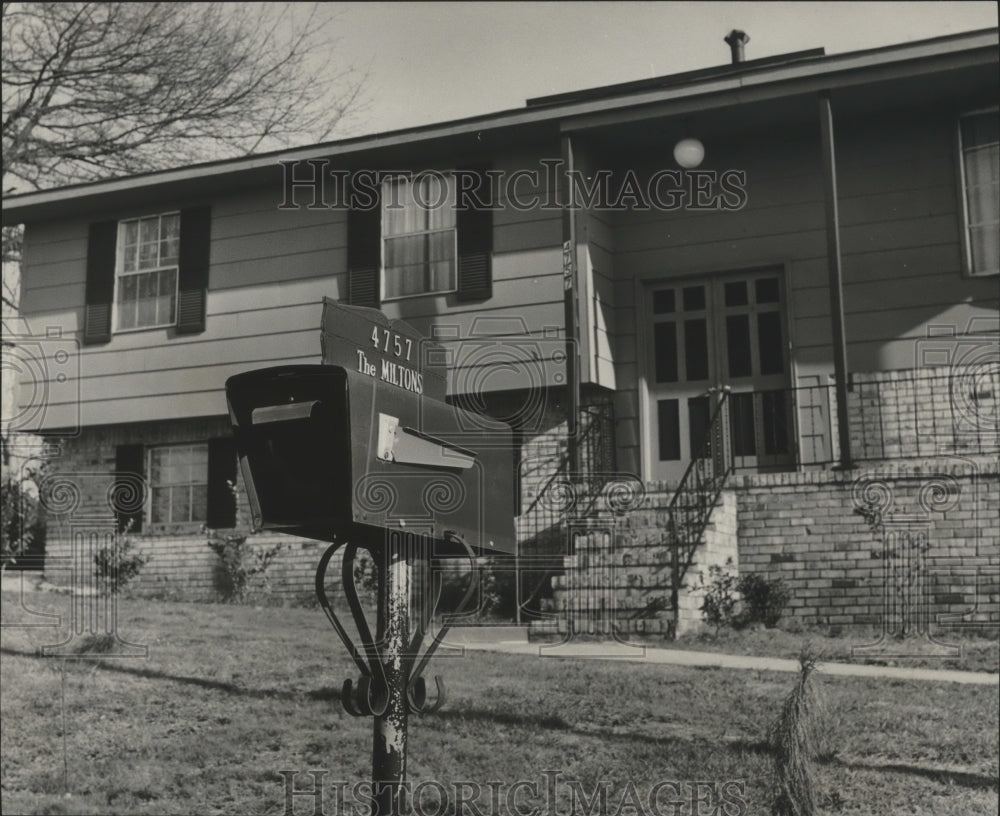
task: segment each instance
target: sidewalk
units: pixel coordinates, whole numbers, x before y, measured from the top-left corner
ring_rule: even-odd
[[[563,659],[615,660],[665,665],[753,670],[760,671],[799,672],[799,662],[793,659],[732,655],[695,651],[678,650],[647,646],[630,646],[615,642],[588,643],[571,641],[563,644],[529,643],[523,638],[508,640],[467,640],[460,636],[446,639],[446,643],[460,643],[469,649]],[[1000,675],[993,673],[938,669],[913,668],[827,662],[818,664],[817,672],[829,676],[844,676],[987,685],[1000,686]]]

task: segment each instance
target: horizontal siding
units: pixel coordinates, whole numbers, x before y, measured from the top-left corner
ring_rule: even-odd
[[[346,216],[343,210],[280,210],[271,188],[214,201],[206,332],[178,337],[172,328],[117,334],[109,344],[79,348],[78,375],[73,387],[52,392],[46,423],[72,425],[80,415],[85,423],[116,422],[224,412],[224,379],[239,371],[289,362],[319,362],[321,298],[341,299],[345,293],[347,245]],[[561,272],[561,225],[559,212],[507,210],[495,213],[493,297],[483,302],[459,303],[453,295],[419,297],[384,303],[383,310],[389,317],[409,320],[426,336],[438,331],[444,337],[506,333],[562,345],[563,299]],[[34,334],[56,326],[65,337],[77,337],[82,322],[86,266],[88,222],[80,218],[72,222],[31,225],[27,229],[22,303],[24,316]],[[469,373],[456,379],[489,390],[525,385],[486,377],[473,362]],[[179,208],[173,205],[94,217],[129,217]],[[550,364],[540,369],[547,385],[557,381]],[[526,166],[519,158],[511,166]]]

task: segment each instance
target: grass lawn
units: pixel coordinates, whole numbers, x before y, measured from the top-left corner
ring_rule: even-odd
[[[349,718],[339,704],[339,688],[354,668],[319,610],[121,600],[119,630],[124,639],[149,646],[148,658],[65,659],[36,657],[36,647],[62,639],[63,629],[4,628],[0,655],[0,781],[3,813],[278,814],[286,812],[282,770],[300,772],[295,787],[310,787],[309,770],[326,770],[325,813],[336,814],[336,783],[366,783],[370,780],[371,720]],[[508,796],[520,812],[570,814],[572,804],[605,786],[608,804],[592,812],[630,814],[630,796],[647,806],[649,791],[661,781],[660,813],[768,813],[771,759],[762,738],[795,680],[791,674],[543,659],[472,651],[431,667],[444,677],[449,699],[440,713],[411,719],[408,772],[411,785],[424,784],[426,813],[456,813],[455,807],[431,808],[439,781],[450,793],[461,780],[468,800],[478,784],[482,793],[461,813],[507,813]],[[998,812],[998,706],[997,687],[818,677],[831,714],[827,728],[837,755],[816,766],[823,813],[965,816]],[[25,599],[32,610],[70,613],[67,596],[30,592]],[[26,621],[15,593],[3,593],[3,622]],[[294,797],[294,813],[313,814],[312,798]],[[544,772],[559,773],[550,811]]]

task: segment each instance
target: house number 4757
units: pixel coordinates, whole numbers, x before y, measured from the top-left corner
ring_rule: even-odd
[[[408,361],[410,360],[412,348],[412,340],[384,329],[380,330],[378,327],[374,327],[371,336],[374,348],[384,353],[389,353],[390,349],[396,357],[404,357]],[[405,347],[405,356],[403,352]]]

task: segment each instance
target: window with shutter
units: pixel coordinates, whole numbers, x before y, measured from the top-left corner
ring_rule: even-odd
[[[482,192],[486,175],[472,171],[462,171],[480,179],[466,202],[457,202],[456,176],[452,173],[428,172],[412,175],[394,175],[381,181],[375,206],[350,210],[348,217],[348,303],[378,308],[383,301],[433,294],[454,294],[458,301],[484,300],[492,296],[492,211],[471,206],[469,202],[490,200]]]
[[[88,241],[86,297],[83,327],[83,343],[107,343],[115,333],[175,326],[178,333],[204,332],[210,249],[211,213],[210,207],[200,207],[90,225]]]

